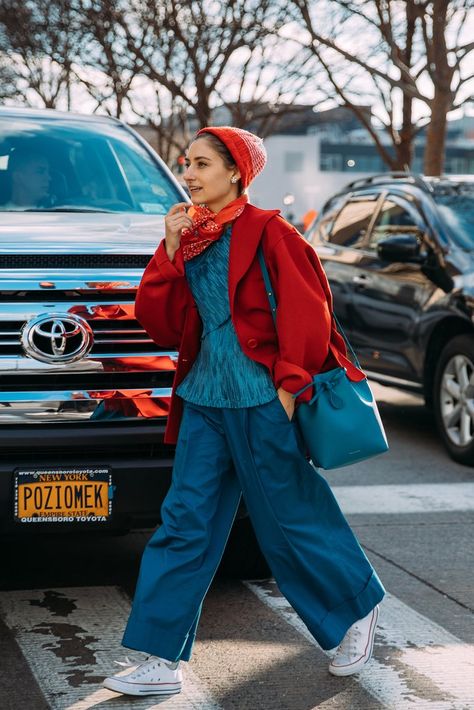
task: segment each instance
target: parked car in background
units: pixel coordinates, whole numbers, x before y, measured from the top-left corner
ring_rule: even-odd
[[[29,535],[75,531],[119,531],[155,525],[160,521],[160,507],[170,483],[174,450],[162,443],[178,352],[158,348],[134,318],[134,298],[142,273],[164,233],[164,216],[174,203],[189,199],[166,166],[142,138],[119,120],[55,112],[1,108],[0,113],[0,534]],[[223,565],[230,574],[259,577],[268,570],[243,506],[232,531]]]
[[[428,405],[433,408],[440,436],[453,459],[468,465],[474,465],[474,182],[469,176],[430,178],[404,173],[387,173],[352,182],[327,202],[305,235],[322,259],[334,296],[334,310],[369,377],[380,383],[423,394]]]

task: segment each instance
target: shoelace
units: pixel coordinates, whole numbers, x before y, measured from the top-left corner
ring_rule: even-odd
[[[136,667],[137,674],[136,672],[137,677],[142,676],[145,672],[145,664],[147,672],[150,668],[149,664],[151,660],[153,663],[151,667],[152,668],[160,667],[162,665],[162,661],[158,659],[151,656],[148,656],[145,661],[140,663],[131,661],[127,655],[124,661],[120,661],[114,660],[114,663],[124,668]],[[165,663],[171,670],[176,670],[177,665],[173,664],[169,664]]]
[[[150,661],[152,661],[151,669],[153,668],[161,666],[161,661],[154,659],[150,656],[144,661],[137,665],[137,662],[132,662],[127,655],[124,661],[113,661],[117,664],[125,668],[137,666],[136,668],[135,675],[136,677],[140,677],[144,675],[150,668]]]
[[[358,655],[357,644],[358,636],[359,638],[362,634],[358,626],[353,626],[346,634],[343,640],[337,650],[335,656],[338,657],[346,655],[350,657]]]

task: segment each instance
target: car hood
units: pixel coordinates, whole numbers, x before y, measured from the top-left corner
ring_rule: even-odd
[[[0,254],[82,254],[87,253],[152,254],[165,234],[164,216],[158,215],[95,213],[78,213],[0,212]]]

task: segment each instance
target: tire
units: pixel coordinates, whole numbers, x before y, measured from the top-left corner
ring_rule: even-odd
[[[435,374],[433,394],[434,413],[438,430],[443,442],[451,457],[460,464],[474,466],[474,335],[460,335],[455,337],[447,343],[441,352]]]
[[[267,579],[272,576],[266,560],[261,551],[259,546],[249,516],[236,519],[229,537],[227,544],[218,572],[219,576],[235,579]]]

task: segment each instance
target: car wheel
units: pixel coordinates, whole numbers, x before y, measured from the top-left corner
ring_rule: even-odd
[[[261,551],[258,543],[249,517],[247,516],[235,520],[219,569],[219,575],[229,578],[250,579],[259,579],[268,578],[272,576],[266,560]]]
[[[442,350],[435,373],[433,399],[437,426],[446,447],[453,459],[465,465],[474,465],[474,336],[466,335],[461,335],[453,338]]]

